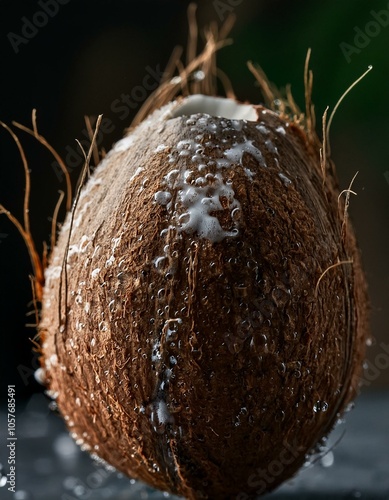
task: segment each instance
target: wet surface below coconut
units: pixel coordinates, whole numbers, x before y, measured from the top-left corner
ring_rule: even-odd
[[[48,400],[42,395],[34,395],[23,409],[20,405],[17,409],[16,433],[18,437],[17,446],[17,490],[15,494],[8,492],[5,475],[10,471],[6,459],[5,431],[6,413],[1,411],[1,434],[0,461],[2,465],[0,481],[0,498],[18,500],[68,500],[81,499],[148,500],[177,499],[178,497],[154,490],[141,483],[127,478],[101,463],[93,461],[87,453],[81,451],[68,434],[62,421],[48,406]],[[360,397],[354,410],[347,414],[347,422],[340,423],[331,435],[322,452],[311,459],[314,464],[307,464],[296,478],[286,483],[274,493],[265,497],[271,499],[352,499],[356,498],[388,500],[389,496],[389,435],[388,431],[389,393],[373,393]],[[265,470],[253,471],[250,480],[261,488],[264,481],[272,482],[283,464],[274,462]],[[245,500],[243,496],[236,500]]]

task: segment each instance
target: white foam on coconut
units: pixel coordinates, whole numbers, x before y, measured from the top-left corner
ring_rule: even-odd
[[[168,409],[166,402],[162,400],[158,400],[155,405],[156,413],[159,423],[165,425],[169,423],[174,423],[174,420]]]
[[[192,95],[175,104],[164,114],[163,118],[170,119],[186,116],[188,117],[187,125],[191,127],[191,131],[197,132],[196,140],[186,139],[179,141],[175,149],[168,154],[168,162],[177,167],[177,156],[183,158],[193,163],[193,169],[172,169],[164,178],[163,189],[155,193],[153,201],[164,206],[170,212],[176,228],[180,232],[197,235],[213,242],[219,242],[228,237],[236,237],[239,233],[237,220],[230,214],[240,209],[240,203],[235,197],[235,193],[228,175],[228,169],[240,166],[250,181],[254,180],[255,172],[244,165],[244,155],[248,154],[256,160],[261,167],[267,167],[263,154],[252,140],[245,139],[244,128],[248,121],[258,122],[258,113],[254,106],[239,103],[233,99],[196,95]],[[232,129],[232,135],[235,139],[231,146],[221,150],[219,157],[207,158],[204,154],[204,148],[200,140],[204,131],[211,134],[210,140],[220,147],[218,137],[222,129]],[[218,217],[220,212],[230,211],[229,227],[222,227]],[[204,172],[209,161],[215,162],[220,171],[214,174]],[[268,129],[262,126],[261,133],[269,133]],[[234,136],[234,131],[243,133]],[[223,119],[215,121],[215,116]],[[172,194],[177,190],[177,197]],[[171,204],[174,197],[174,208]],[[158,151],[164,151],[162,147]]]
[[[164,179],[167,185],[171,189],[177,189],[179,202],[184,211],[179,214],[175,213],[177,219],[177,226],[179,231],[189,234],[197,233],[200,238],[205,238],[213,242],[218,242],[227,237],[234,237],[238,235],[238,230],[235,226],[230,230],[223,229],[217,217],[211,214],[225,209],[222,204],[222,198],[228,205],[228,210],[232,213],[233,209],[240,208],[240,202],[235,198],[235,194],[231,184],[224,181],[221,173],[216,173],[210,182],[203,185],[195,185],[191,183],[190,178],[193,171],[185,170],[172,177],[169,173]]]
[[[130,182],[136,178],[140,173],[144,171],[144,168],[142,167],[138,167],[133,175],[131,176],[130,181]]]
[[[189,171],[185,171],[182,179],[179,185],[179,196],[182,206],[187,210],[179,217],[180,224],[179,229],[189,234],[197,233],[200,238],[205,238],[213,242],[218,242],[227,237],[233,237],[238,234],[238,230],[227,231],[222,228],[217,217],[210,214],[218,211],[222,211],[223,207],[221,203],[221,197],[227,200],[231,211],[236,208],[240,208],[240,204],[234,196],[234,191],[231,186],[225,183],[220,173],[215,174],[213,183],[204,187],[198,187],[187,183],[186,178]]]
[[[237,163],[242,164],[242,161],[244,153],[247,153],[253,156],[259,163],[263,167],[267,166],[263,156],[261,152],[258,148],[253,145],[253,141],[250,140],[243,143],[239,143],[235,144],[232,148],[227,149],[224,153],[225,159],[217,159],[217,165],[220,167],[229,167],[233,163]]]
[[[166,191],[159,191],[154,195],[154,199],[158,204],[163,205],[167,205],[171,199],[172,196],[170,192]]]
[[[288,185],[292,184],[292,182],[289,178],[282,173],[279,173],[278,175],[284,184],[286,186],[290,186]]]
[[[270,152],[276,155],[278,155],[278,150],[277,148],[270,139],[269,139],[265,141],[265,145],[266,147],[269,151]]]
[[[79,246],[79,252],[84,253],[85,253],[87,249],[91,244],[91,237],[90,239],[87,235],[83,235],[80,241]]]
[[[92,279],[96,280],[97,279],[100,272],[100,268],[95,268],[91,273],[91,275]]]
[[[264,125],[262,124],[263,122],[262,123],[256,126],[256,129],[260,132],[265,135],[268,135],[270,132],[268,128]]]

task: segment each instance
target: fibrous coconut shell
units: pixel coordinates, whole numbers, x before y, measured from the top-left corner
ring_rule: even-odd
[[[160,489],[195,499],[246,499],[271,490],[298,470],[316,443],[329,432],[357,390],[366,339],[366,289],[355,239],[336,182],[332,161],[327,161],[324,173],[318,147],[300,125],[261,106],[240,106],[229,100],[194,96],[172,103],[153,113],[114,147],[86,183],[77,206],[63,226],[46,273],[41,327],[43,360],[48,385],[69,428],[79,443],[120,471]],[[276,462],[282,465],[275,471],[268,469]]]

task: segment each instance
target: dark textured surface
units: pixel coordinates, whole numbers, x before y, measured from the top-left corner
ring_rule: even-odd
[[[9,494],[4,486],[0,490],[0,499],[27,500],[72,500],[79,499],[102,500],[162,500],[167,497],[173,500],[177,498],[151,489],[94,463],[87,454],[79,451],[67,434],[62,420],[49,410],[47,399],[40,395],[34,395],[25,408],[17,408],[17,494]],[[389,500],[389,393],[375,393],[360,397],[354,410],[347,415],[347,422],[338,426],[329,439],[329,447],[337,443],[335,447],[314,465],[303,470],[297,478],[287,483],[266,498],[270,500],[293,499],[348,499]],[[3,475],[10,471],[6,464],[5,415],[4,409],[1,413],[1,436],[0,461],[4,466]]]

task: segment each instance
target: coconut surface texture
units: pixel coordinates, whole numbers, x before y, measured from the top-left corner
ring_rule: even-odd
[[[366,290],[355,240],[337,188],[332,161],[328,160],[325,173],[321,169],[318,143],[299,125],[261,106],[241,105],[232,100],[195,95],[168,104],[151,115],[114,146],[94,172],[83,189],[71,223],[70,213],[62,228],[46,274],[41,326],[42,360],[47,386],[77,443],[131,477],[138,478],[155,487],[191,499],[249,499],[273,489],[297,471],[318,442],[327,435],[357,391],[367,337]]]

